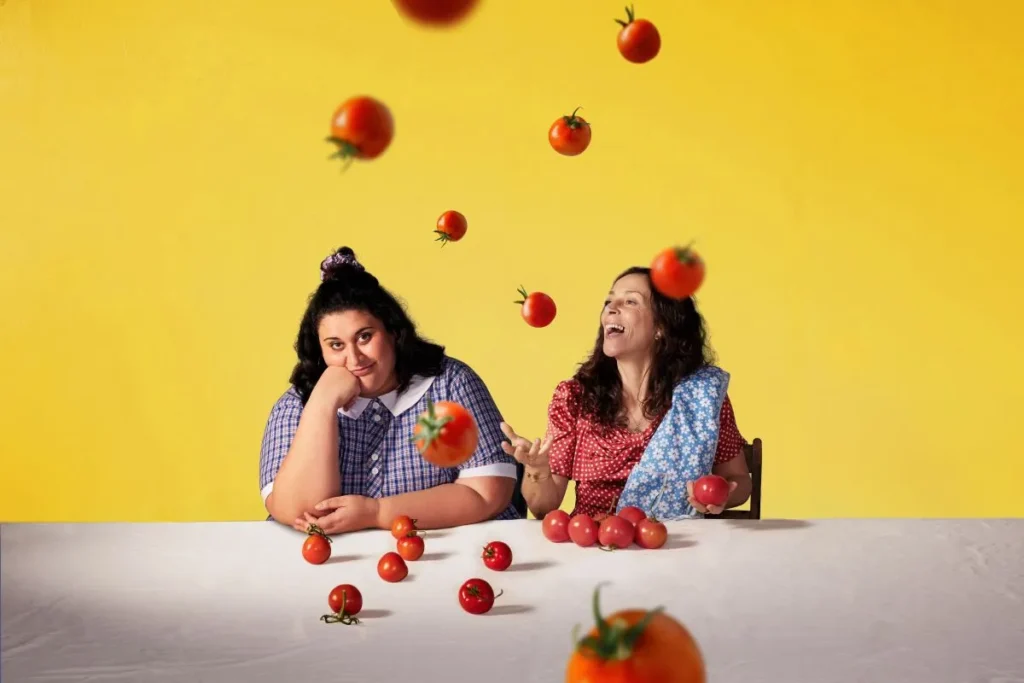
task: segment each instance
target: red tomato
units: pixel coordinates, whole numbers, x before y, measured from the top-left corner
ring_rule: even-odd
[[[478,0],[393,0],[397,8],[402,15],[417,23],[430,26],[443,26],[455,24],[468,16],[478,3]]]
[[[717,475],[707,475],[695,480],[693,487],[693,495],[695,500],[702,505],[723,506],[728,499],[730,486],[728,481],[722,477]]]
[[[391,531],[394,538],[399,540],[405,537],[416,533],[416,520],[412,519],[406,515],[398,515],[393,521]]]
[[[661,251],[654,259],[650,267],[651,271],[650,276],[652,284],[660,293],[667,297],[680,300],[692,296],[699,288],[703,281],[705,273],[705,264],[698,254],[690,248],[677,248],[673,247]]]
[[[353,159],[361,159],[368,160],[377,158],[389,147],[394,135],[394,122],[389,109],[382,103],[372,97],[356,96],[342,103],[334,113],[331,124],[331,135],[326,139],[338,147],[338,151],[332,157],[338,157],[349,162]]]
[[[539,292],[529,293],[521,286],[518,290],[523,299],[513,302],[522,305],[521,314],[523,318],[530,326],[540,328],[545,327],[551,323],[555,317],[557,310],[554,301],[546,294]]]
[[[405,561],[416,561],[424,554],[425,547],[423,538],[414,532],[401,538],[397,542],[397,552]]]
[[[472,456],[478,446],[478,427],[472,415],[462,406],[454,402],[442,401],[435,404],[428,398],[427,410],[420,417],[414,428],[414,436],[418,450],[426,461],[443,468],[453,468],[463,463]]]
[[[457,211],[450,210],[443,213],[439,218],[437,222],[437,229],[434,231],[440,236],[436,239],[442,242],[442,247],[450,241],[455,242],[459,241],[465,234],[468,227],[468,223],[464,215]]]
[[[558,543],[569,541],[569,516],[564,510],[556,509],[548,513],[544,518],[542,524],[543,533],[548,540]]]
[[[302,557],[312,564],[323,564],[331,555],[331,540],[318,525],[310,524],[307,531],[308,536],[304,542],[302,548]]]
[[[634,506],[628,506],[617,512],[618,516],[628,521],[635,526],[641,521],[647,518],[647,516],[645,512],[639,508]]]
[[[591,141],[591,125],[584,119],[575,114],[581,107],[577,107],[571,115],[561,117],[555,120],[549,129],[548,136],[549,142],[553,149],[562,155],[571,156],[579,155],[587,149]]]
[[[624,58],[633,63],[644,63],[654,58],[660,50],[661,42],[660,35],[653,23],[645,19],[635,19],[633,7],[626,8],[627,16],[626,22],[617,19],[616,22],[622,27],[617,36],[617,47]]]
[[[362,610],[363,600],[361,594],[358,589],[349,584],[343,584],[335,587],[328,596],[328,603],[332,613],[321,617],[325,623],[343,623],[348,625],[360,622],[354,617]]]
[[[472,614],[482,614],[488,612],[493,605],[495,598],[502,594],[495,595],[491,586],[487,581],[477,578],[472,578],[463,583],[459,592],[459,602],[463,609]]]
[[[406,564],[402,557],[395,552],[387,552],[378,560],[377,570],[379,575],[383,580],[393,583],[402,581],[408,574],[408,569]]]
[[[578,643],[567,664],[565,683],[706,683],[706,672],[702,654],[691,634],[679,621],[659,611],[653,613],[638,609],[621,610],[603,619],[600,613],[597,591],[594,592],[593,609],[597,625]]]
[[[667,528],[663,523],[652,518],[646,518],[637,523],[636,528],[635,540],[636,544],[642,548],[649,549],[656,549],[661,547],[667,542]]]
[[[579,546],[584,547],[592,546],[597,541],[598,529],[598,524],[588,515],[580,513],[572,517],[569,523],[568,530],[570,539]]]
[[[511,565],[513,558],[511,549],[506,543],[498,541],[494,541],[487,544],[484,548],[482,556],[485,565],[489,568],[496,571],[503,571]]]
[[[601,524],[598,533],[598,540],[601,546],[605,549],[621,549],[626,548],[633,543],[635,535],[635,528],[629,521],[616,515],[609,515]]]

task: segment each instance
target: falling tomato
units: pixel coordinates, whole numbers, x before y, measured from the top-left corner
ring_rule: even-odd
[[[438,219],[435,232],[438,236],[437,241],[442,241],[442,247],[446,245],[448,241],[457,242],[466,234],[468,226],[468,222],[463,214],[457,211],[450,210],[443,213]]]
[[[592,606],[596,624],[585,637],[579,640],[568,661],[565,683],[609,683],[613,681],[635,683],[705,683],[706,675],[703,657],[698,646],[690,633],[680,622],[658,609],[651,611],[632,609],[618,611],[605,618],[601,615],[599,603],[599,589],[595,589]]]
[[[549,143],[554,150],[565,156],[577,156],[587,149],[591,141],[591,124],[575,113],[582,107],[577,107],[571,115],[560,117],[553,122],[548,131],[548,137]]]
[[[518,291],[523,298],[513,303],[521,305],[521,314],[524,320],[532,327],[541,328],[550,324],[556,316],[557,308],[552,298],[546,294],[540,292],[528,293],[521,285]]]
[[[466,18],[478,4],[478,0],[393,0],[396,7],[403,16],[417,23],[430,26],[447,26],[455,24]]]
[[[389,147],[394,136],[394,121],[389,109],[380,101],[368,96],[356,96],[345,101],[336,110],[331,121],[331,133],[327,140],[337,146],[338,150],[331,158],[340,158],[346,161],[346,166],[354,159],[372,160],[378,157]]]
[[[456,467],[470,458],[476,450],[479,437],[478,427],[473,417],[466,408],[457,403],[449,401],[442,401],[435,404],[428,398],[426,411],[420,415],[414,429],[413,439],[422,457],[427,461],[439,467],[446,468]]]
[[[618,19],[614,20],[622,27],[617,36],[617,47],[624,58],[633,63],[645,63],[654,58],[660,51],[661,39],[657,28],[648,20],[635,18],[633,7],[626,7],[627,22]]]
[[[307,531],[308,535],[302,546],[302,557],[312,564],[323,564],[331,556],[331,540],[323,530],[318,526],[314,524],[310,524]]]
[[[658,253],[650,266],[650,278],[655,289],[665,296],[674,299],[681,300],[692,296],[701,286],[705,273],[705,265],[699,254],[690,247],[681,248],[671,247]]]

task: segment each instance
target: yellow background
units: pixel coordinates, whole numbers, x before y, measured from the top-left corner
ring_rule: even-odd
[[[670,244],[695,239],[709,270],[700,298],[745,437],[765,439],[765,516],[1016,516],[1024,512],[1024,466],[1014,442],[1023,408],[1021,223],[1024,218],[1021,18],[1019,2],[894,3],[884,0],[741,2],[646,0],[636,9],[661,29],[664,49],[649,65],[629,65],[614,48],[621,2],[489,1],[455,32],[423,31],[401,20],[388,1],[0,0],[0,375],[2,379],[0,520],[181,520],[262,518],[257,465],[263,425],[290,372],[298,321],[324,255],[344,243],[404,301],[423,331],[481,372],[510,422],[525,435],[540,435],[549,394],[591,347],[602,297],[614,274]],[[373,94],[392,107],[398,133],[388,153],[341,174],[324,140],[335,105],[359,92]],[[558,157],[546,144],[547,126],[577,106],[593,126],[593,146],[579,158]],[[546,330],[527,327],[513,304],[519,284],[552,294],[559,316]],[[440,251],[431,234],[436,216],[451,207],[469,216],[468,237]]]

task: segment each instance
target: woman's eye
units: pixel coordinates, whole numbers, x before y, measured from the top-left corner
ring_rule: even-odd
[[[361,335],[360,336],[360,341],[365,343],[369,341],[372,337],[372,333],[365,333]]]

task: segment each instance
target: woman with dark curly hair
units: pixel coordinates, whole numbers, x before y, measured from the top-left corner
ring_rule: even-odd
[[[423,529],[457,526],[492,519],[513,519],[521,516],[511,503],[517,480],[516,462],[502,451],[501,416],[485,384],[469,366],[445,354],[444,348],[421,338],[401,305],[356,259],[353,251],[344,246],[321,264],[321,283],[310,299],[302,319],[295,348],[298,356],[287,390],[274,404],[264,431],[260,463],[260,486],[266,509],[273,519],[303,531],[313,522],[329,534],[369,528],[389,528],[395,516],[408,515]],[[427,408],[428,402],[456,401],[474,416],[479,431],[478,448],[466,463],[454,468],[440,468],[422,459],[411,437],[418,418]]]
[[[521,490],[531,512],[539,518],[560,506],[570,479],[576,483],[576,506],[574,512],[600,517],[632,504],[663,519],[693,517],[740,505],[750,496],[751,480],[742,453],[745,442],[738,430],[727,392],[729,375],[713,365],[702,318],[691,298],[678,300],[665,297],[651,286],[650,269],[633,266],[616,278],[602,309],[596,344],[589,359],[581,365],[573,379],[559,383],[548,408],[548,429],[545,439],[530,441],[515,434],[511,427],[503,423],[501,428],[511,441],[501,446],[527,468]],[[706,507],[693,500],[692,482],[711,471],[730,481],[730,496],[724,507]]]

